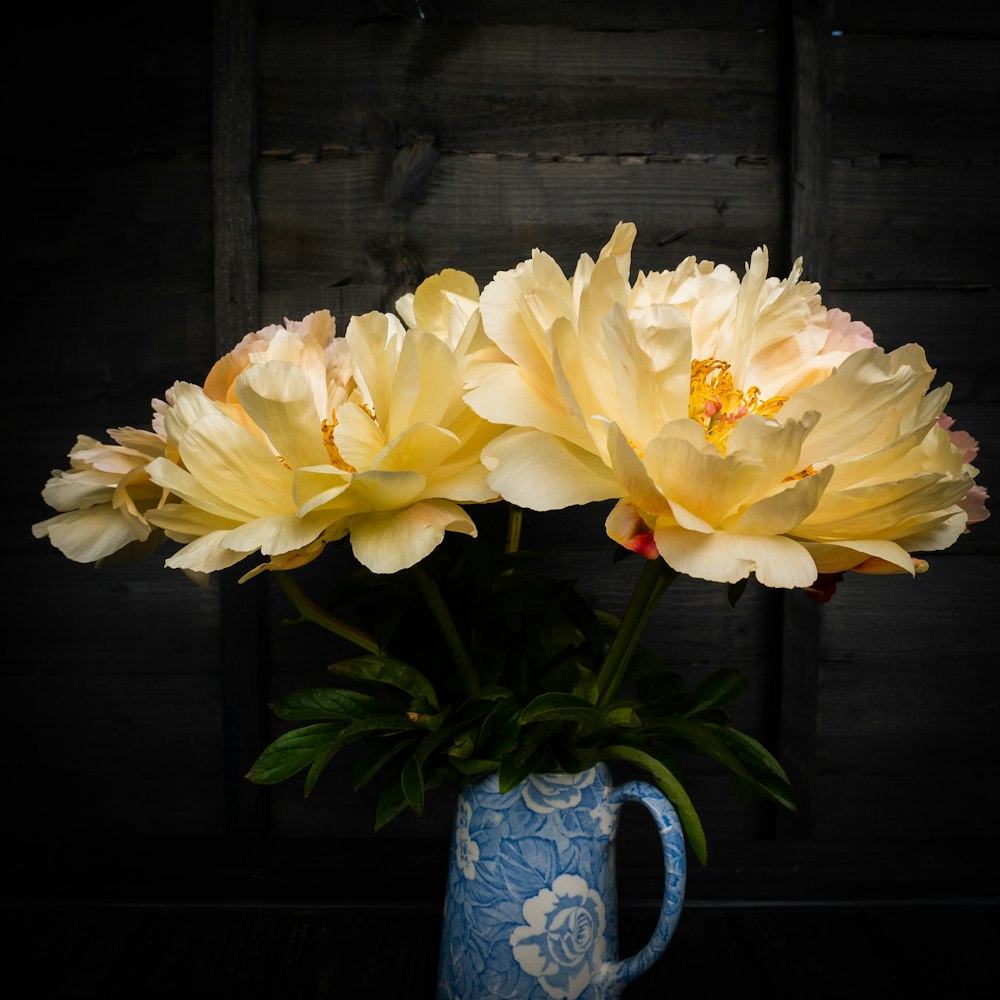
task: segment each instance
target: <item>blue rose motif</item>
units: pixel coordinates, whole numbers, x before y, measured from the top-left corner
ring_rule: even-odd
[[[526,901],[523,907],[524,924],[518,927],[511,933],[510,944],[515,958],[523,971],[536,979],[553,1000],[575,1000],[587,989],[604,959],[606,950],[605,927],[605,908],[600,896],[579,875],[560,875],[550,886]]]
[[[594,768],[577,774],[566,774],[558,773],[529,775],[522,787],[521,794],[526,805],[536,813],[550,813],[556,810],[572,809],[582,801],[582,791],[593,784],[595,776]]]

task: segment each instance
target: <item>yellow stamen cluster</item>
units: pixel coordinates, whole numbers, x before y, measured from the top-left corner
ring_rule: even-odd
[[[323,440],[332,465],[346,472],[352,473],[357,471],[355,467],[346,462],[341,455],[334,439],[334,432],[337,425],[336,416],[328,420],[323,419],[322,428]]]
[[[763,399],[757,385],[743,391],[735,386],[728,362],[709,358],[703,360],[693,359],[691,365],[691,377],[689,401],[689,417],[702,425],[707,439],[725,456],[727,439],[740,419],[750,413],[768,418],[776,415],[788,397],[780,396]]]

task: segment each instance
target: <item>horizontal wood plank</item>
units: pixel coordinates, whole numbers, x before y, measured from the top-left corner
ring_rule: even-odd
[[[410,135],[430,136],[435,149],[558,155],[724,153],[772,157],[779,145],[780,110],[774,90],[775,33],[740,30],[707,32],[673,31],[612,32],[582,31],[568,25],[487,25],[399,21],[366,23],[346,31],[339,24],[287,21],[263,22],[261,40],[261,149],[299,154],[331,149],[393,151]]]

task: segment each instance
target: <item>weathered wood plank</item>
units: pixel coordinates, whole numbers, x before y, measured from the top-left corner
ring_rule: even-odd
[[[915,3],[910,0],[881,0],[876,6],[866,0],[837,0],[836,7],[835,28],[851,34],[866,33],[900,35],[927,35],[937,39],[946,39],[951,36],[980,37],[984,34],[1000,32],[1000,13],[995,5],[976,5],[968,4],[949,12],[949,17],[942,17],[942,9],[938,3]]]
[[[481,284],[530,256],[534,247],[545,249],[570,273],[582,251],[596,256],[619,220],[635,221],[639,231],[632,259],[637,270],[673,267],[689,254],[728,263],[740,271],[755,247],[765,243],[777,260],[784,252],[779,171],[775,164],[751,165],[726,157],[686,162],[608,157],[569,162],[493,156],[443,155],[424,183],[421,203],[414,206],[397,229],[386,232],[381,225],[387,214],[385,163],[374,153],[308,163],[264,161],[259,174],[261,285],[264,291],[309,286],[387,283],[393,290],[388,303],[372,303],[368,308],[388,308],[399,293],[413,289],[411,271],[423,276],[445,267],[458,267],[471,273]]]
[[[831,246],[829,283],[833,287],[892,287],[901,288],[994,286],[1000,233],[1000,188],[996,166],[955,167],[900,163],[848,163],[837,161],[832,166],[830,205]]]
[[[832,155],[845,158],[884,155],[959,164],[981,160],[996,165],[1000,149],[996,126],[1000,89],[996,68],[1000,61],[1000,39],[988,36],[953,38],[846,34],[833,40],[831,76]],[[940,20],[946,29],[952,22],[950,18]]]
[[[620,7],[598,0],[582,0],[569,6],[562,4],[541,4],[527,0],[428,0],[382,0],[341,0],[334,6],[319,0],[261,0],[261,20],[294,18],[315,21],[330,21],[346,27],[377,21],[385,23],[400,20],[409,22],[499,24],[568,25],[581,30],[643,31],[670,28],[738,29],[755,30],[774,21],[779,5],[775,0],[755,0],[736,4],[729,0],[704,0],[695,5],[663,3],[659,0],[635,0]]]
[[[347,31],[335,23],[282,21],[261,25],[261,149],[308,153],[331,147],[355,150],[394,149],[408,133],[431,136],[436,149],[574,155],[634,153],[724,153],[771,157],[778,145],[779,114],[774,91],[775,33],[656,31],[646,24],[642,32],[579,31],[568,25],[460,25],[398,21],[366,23]]]

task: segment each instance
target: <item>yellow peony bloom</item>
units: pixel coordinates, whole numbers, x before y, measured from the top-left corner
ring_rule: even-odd
[[[116,444],[109,445],[80,434],[69,454],[70,470],[54,470],[42,493],[44,501],[60,514],[31,526],[35,538],[46,538],[67,557],[78,562],[99,562],[116,555],[122,558],[145,555],[163,541],[162,533],[156,531],[145,516],[165,500],[163,488],[151,483],[145,468],[152,459],[166,453],[165,438],[152,432],[133,428],[120,428],[107,431]]]
[[[688,258],[676,270],[629,276],[635,227],[622,222],[595,261],[583,254],[570,278],[541,250],[512,270],[499,273],[481,294],[483,328],[494,346],[479,352],[470,367],[467,401],[484,418],[513,425],[483,451],[492,486],[513,504],[540,511],[617,498],[606,525],[611,538],[654,559],[658,553],[678,572],[712,581],[737,582],[752,573],[768,587],[811,587],[818,575],[874,565],[914,573],[910,552],[944,549],[965,529],[967,516],[961,505],[973,490],[975,473],[939,423],[951,387],[930,388],[934,373],[915,344],[887,353],[873,344],[869,328],[821,304],[817,285],[800,280],[801,261],[784,281],[767,275],[767,248],[756,249],[742,279],[726,266]]]
[[[475,534],[475,525],[459,504],[497,499],[479,459],[481,446],[498,432],[476,415],[462,401],[462,372],[479,317],[474,308],[455,325],[471,332],[451,345],[433,332],[404,328],[395,316],[375,312],[351,319],[344,338],[335,338],[333,319],[325,312],[249,335],[213,368],[203,388],[178,382],[162,424],[174,452],[150,463],[148,476],[176,499],[149,517],[183,547],[166,562],[170,567],[205,573],[225,568],[258,551],[269,560],[244,576],[244,580],[264,569],[291,569],[315,558],[328,542],[348,535],[357,558],[375,572],[389,573],[412,565],[434,550],[448,530]]]

